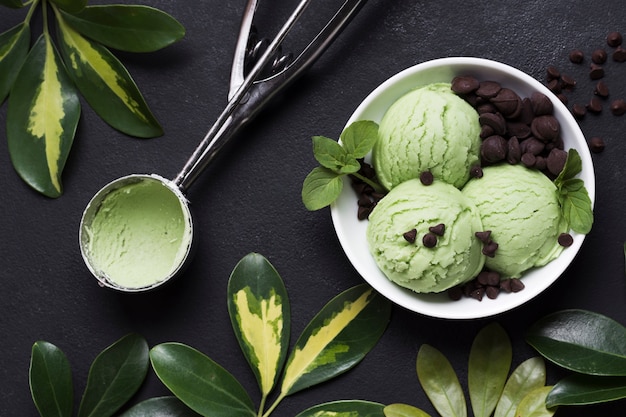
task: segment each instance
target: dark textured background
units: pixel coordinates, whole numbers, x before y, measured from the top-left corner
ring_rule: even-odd
[[[605,44],[609,30],[626,30],[626,9],[617,1],[582,1],[507,0],[492,2],[473,0],[421,1],[397,0],[370,0],[347,30],[312,69],[229,145],[189,192],[199,237],[196,257],[185,275],[163,290],[141,295],[125,295],[99,288],[81,260],[77,237],[80,214],[93,194],[108,181],[126,174],[155,172],[172,179],[225,105],[231,60],[244,0],[165,1],[148,0],[144,2],[173,14],[187,29],[185,40],[162,51],[145,55],[119,54],[166,131],[164,137],[148,140],[131,139],[107,127],[86,104],[64,176],[65,195],[55,200],[44,198],[23,184],[10,164],[3,127],[0,131],[0,182],[3,194],[0,211],[0,416],[37,416],[27,385],[31,344],[38,340],[48,340],[63,349],[72,364],[77,392],[82,392],[90,362],[103,348],[130,331],[145,335],[151,346],[166,341],[181,341],[201,350],[232,372],[258,401],[254,380],[232,334],[225,301],[227,277],[239,259],[253,250],[267,256],[283,277],[292,303],[293,341],[316,312],[334,295],[362,281],[346,259],[334,233],[328,210],[307,213],[300,201],[301,182],[314,164],[309,137],[318,134],[336,137],[353,110],[366,95],[388,77],[419,62],[446,56],[478,56],[508,63],[544,81],[546,66],[554,64],[580,81],[571,101],[586,103],[593,89],[585,66],[575,66],[566,59],[571,48],[582,48],[587,54]],[[414,364],[418,347],[427,342],[447,354],[464,382],[470,343],[479,329],[495,319],[505,327],[514,342],[514,366],[535,353],[524,341],[524,331],[542,315],[564,308],[581,308],[600,312],[626,324],[626,294],[622,245],[625,238],[623,160],[626,150],[623,134],[626,118],[617,118],[605,110],[601,116],[588,116],[581,124],[586,136],[601,135],[607,142],[605,153],[594,155],[597,176],[596,223],[574,264],[555,285],[529,304],[496,318],[476,321],[440,321],[395,308],[389,328],[376,347],[358,367],[339,378],[286,399],[273,415],[290,417],[315,404],[338,399],[365,399],[384,403],[405,402],[435,414],[417,381]],[[285,48],[297,51],[333,12],[340,1],[315,0]],[[261,33],[271,36],[297,3],[293,0],[262,1],[258,24]],[[558,416],[623,415],[623,401],[607,405],[559,409]],[[626,97],[626,64],[608,63],[606,80],[613,97]],[[134,401],[168,393],[152,373]],[[0,33],[21,21],[26,12],[0,9]],[[550,383],[562,375],[549,365]],[[0,109],[0,125],[5,126],[6,102]],[[41,14],[34,16],[33,27],[41,28]]]

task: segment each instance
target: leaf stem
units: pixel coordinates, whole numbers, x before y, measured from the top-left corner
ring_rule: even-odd
[[[263,413],[265,406],[266,401],[267,399],[267,395],[263,395],[260,402],[258,411],[257,416],[258,417],[263,417]]]
[[[384,193],[385,191],[383,187],[381,185],[357,172],[350,174],[374,188],[375,191],[378,192]]]
[[[274,410],[278,405],[286,396],[285,394],[281,392],[281,393],[276,399],[274,402],[262,416],[263,417],[268,417]]]
[[[24,4],[31,4],[25,19],[24,21],[26,24],[30,24],[30,21],[34,12],[34,11],[39,3],[39,0],[31,0],[31,1]]]

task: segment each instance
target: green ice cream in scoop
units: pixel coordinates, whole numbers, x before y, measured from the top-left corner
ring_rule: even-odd
[[[366,233],[370,250],[378,266],[389,279],[399,285],[421,293],[440,292],[470,280],[479,274],[484,264],[485,257],[482,253],[482,243],[474,234],[483,229],[479,214],[475,205],[455,187],[442,181],[437,180],[427,187],[417,179],[406,181],[392,189],[376,206],[370,215]],[[434,246],[430,247],[424,244],[423,239],[427,234],[436,239]]]
[[[382,185],[389,190],[407,180],[418,177],[423,171],[430,171],[434,177],[460,188],[468,181],[471,167],[479,162],[480,134],[479,116],[473,107],[453,92],[449,83],[435,83],[411,91],[394,102],[386,112],[379,125],[379,137],[372,151],[372,162]]]
[[[536,170],[529,169],[521,165],[502,164],[483,168],[483,178],[471,179],[463,189],[462,193],[476,205],[480,213],[484,229],[491,231],[491,239],[499,245],[494,257],[488,257],[485,264],[487,268],[498,272],[504,277],[520,277],[523,272],[533,267],[543,266],[558,256],[563,248],[558,242],[558,235],[567,231],[566,223],[561,215],[556,186],[547,176]]]

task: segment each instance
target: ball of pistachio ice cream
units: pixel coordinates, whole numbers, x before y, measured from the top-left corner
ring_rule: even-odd
[[[418,177],[423,171],[430,171],[434,177],[460,188],[468,181],[471,167],[479,162],[480,134],[479,116],[474,108],[452,91],[450,83],[435,83],[412,90],[394,102],[386,112],[379,125],[379,137],[372,151],[372,162],[382,185],[389,190],[407,180]]]
[[[389,279],[399,285],[421,293],[440,292],[472,279],[482,270],[485,258],[482,252],[482,243],[474,234],[483,228],[478,211],[472,202],[468,199],[455,187],[442,181],[437,180],[428,186],[422,184],[418,178],[406,181],[392,189],[376,206],[370,215],[366,234],[370,250],[379,268]],[[423,239],[428,234],[437,239],[433,247],[424,244]],[[435,228],[439,234],[432,233],[431,228]]]
[[[480,213],[484,229],[491,231],[491,239],[499,245],[493,257],[487,257],[485,265],[488,269],[499,272],[502,277],[520,277],[523,272],[533,267],[542,266],[559,256],[563,248],[558,242],[558,236],[567,230],[567,225],[561,214],[556,187],[547,176],[536,170],[529,169],[521,165],[502,164],[483,168],[483,178],[472,178],[461,192],[476,205]]]

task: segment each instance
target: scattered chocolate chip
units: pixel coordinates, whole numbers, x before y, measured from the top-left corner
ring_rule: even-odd
[[[406,241],[410,243],[414,243],[416,240],[417,234],[417,230],[415,229],[411,229],[411,230],[404,233],[403,236]]]
[[[551,150],[546,160],[546,166],[549,172],[556,176],[561,172],[565,164],[567,157],[567,152],[563,150],[555,148]]]
[[[603,78],[605,74],[604,68],[603,67],[596,64],[592,64],[590,67],[589,76],[592,80],[597,80]]]
[[[622,43],[623,39],[621,33],[616,31],[611,31],[607,36],[607,42],[608,46],[615,47],[620,46]]]
[[[568,90],[573,90],[576,85],[577,84],[575,79],[568,75],[564,74],[563,74],[561,78],[561,84],[563,89]]]
[[[519,122],[507,122],[506,127],[508,134],[512,137],[514,136],[518,138],[518,140],[522,140],[528,138],[531,134],[530,126],[528,124]]]
[[[561,233],[558,237],[558,242],[561,246],[566,247],[570,247],[573,243],[573,238],[571,234],[567,233]]]
[[[483,171],[481,166],[479,165],[475,165],[471,167],[470,172],[470,176],[473,178],[482,178],[483,176]]]
[[[538,92],[533,92],[530,98],[530,101],[534,115],[535,116],[549,115],[553,113],[553,105],[551,100],[545,94]]]
[[[423,245],[428,248],[432,248],[436,246],[437,242],[437,236],[433,233],[428,233],[423,236],[422,241]]]
[[[536,160],[536,156],[529,152],[527,152],[522,155],[521,160],[522,164],[525,166],[529,168],[533,168],[535,166]]]
[[[577,119],[581,119],[585,116],[587,111],[586,106],[579,104],[574,104],[572,108],[572,113]]]
[[[491,257],[493,258],[498,248],[498,244],[492,240],[490,240],[483,246],[482,253],[486,256]]]
[[[432,184],[434,180],[433,174],[429,171],[425,171],[420,174],[419,178],[422,184],[427,186]]]
[[[545,143],[533,137],[531,137],[521,142],[520,147],[522,154],[526,153],[530,153],[536,156],[541,154],[545,149]]]
[[[509,293],[511,293],[511,280],[509,279],[505,279],[500,282],[499,288],[503,291]]]
[[[445,232],[445,224],[441,223],[435,226],[429,227],[429,231],[433,233],[438,236],[443,236]]]
[[[539,155],[535,157],[535,161],[534,168],[540,171],[544,171],[546,169],[547,165],[547,158],[544,157],[540,155]]]
[[[557,97],[563,104],[567,105],[569,101],[568,97],[565,94],[561,93],[562,94],[558,94]]]
[[[583,62],[584,58],[584,53],[579,49],[573,49],[569,54],[569,59],[572,63],[579,64]]]
[[[476,91],[476,95],[480,97],[485,99],[489,99],[495,97],[501,89],[501,85],[499,83],[492,81],[483,81],[479,83],[479,87]]]
[[[506,122],[502,114],[498,113],[484,113],[479,116],[479,124],[482,126],[488,126],[492,128],[494,135],[504,135],[506,132]]]
[[[589,141],[589,146],[591,151],[595,153],[599,153],[603,151],[605,147],[605,143],[603,139],[599,137],[592,137]]]
[[[592,97],[586,107],[589,112],[596,113],[601,113],[602,109],[602,103],[598,97]]]
[[[599,81],[596,85],[593,93],[603,98],[605,98],[609,96],[609,91],[608,87],[603,81]]]
[[[516,136],[512,136],[508,141],[507,146],[508,144],[507,156],[506,158],[508,163],[514,165],[519,163],[521,159],[521,151],[519,141]]]
[[[475,232],[475,236],[482,242],[484,243],[488,243],[490,241],[491,231],[477,231],[479,232]]]
[[[485,288],[485,293],[488,298],[494,300],[492,299],[496,299],[499,294],[500,291],[498,287],[494,286],[489,286]]]
[[[363,207],[359,206],[358,209],[357,214],[357,218],[360,220],[364,220],[368,218],[372,211],[372,208],[368,207]]]
[[[453,79],[451,84],[451,88],[455,93],[464,95],[469,94],[475,91],[479,88],[479,81],[475,77],[467,76],[458,76]]]
[[[533,135],[538,139],[544,142],[551,142],[557,139],[560,134],[560,125],[558,121],[554,116],[550,115],[542,115],[532,120],[531,127],[531,131]]]
[[[485,293],[485,288],[477,288],[472,291],[471,290],[470,297],[471,297],[479,301],[482,301],[482,299]]]
[[[547,77],[547,81],[551,81],[559,79],[561,75],[559,70],[554,66],[548,66],[546,72]]]
[[[479,273],[476,279],[477,279],[478,283],[484,286],[498,286],[500,282],[500,274],[493,271],[484,270]]]
[[[613,115],[617,116],[621,116],[626,113],[626,102],[622,99],[616,99],[611,102],[610,108]]]
[[[508,145],[506,140],[502,136],[494,135],[487,138],[481,143],[480,150],[480,154],[483,161],[487,163],[494,163],[499,162],[505,159],[506,157]]]
[[[516,293],[524,289],[526,287],[525,286],[521,280],[517,278],[511,278],[510,280],[511,288],[511,292]]]
[[[463,290],[462,286],[456,286],[452,288],[451,288],[447,291],[448,295],[449,298],[454,301],[457,301],[461,299],[463,295]]]
[[[515,118],[521,113],[522,109],[522,100],[517,93],[512,90],[508,88],[501,88],[497,95],[490,100],[490,101],[504,117],[509,118]]]
[[[618,46],[613,53],[612,56],[613,61],[618,62],[626,62],[626,49],[620,46]]]
[[[597,49],[592,52],[591,58],[594,63],[600,65],[605,63],[607,59],[607,52],[603,49]]]
[[[554,79],[550,81],[549,81],[547,85],[550,91],[551,91],[555,94],[557,94],[561,93],[561,84],[560,79]]]

